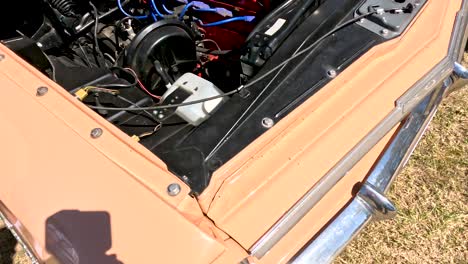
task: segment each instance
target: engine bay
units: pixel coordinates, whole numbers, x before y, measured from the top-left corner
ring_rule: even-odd
[[[21,15],[8,14],[0,19],[5,26],[0,33],[1,42],[67,90],[79,100],[149,149],[165,162],[170,170],[188,184],[196,196],[208,185],[212,173],[333,78],[356,58],[374,45],[385,40],[386,36],[365,29],[355,23],[380,12],[392,15],[413,14],[418,7],[399,0],[385,10],[374,4],[359,14],[356,7],[364,1],[312,0],[112,0],[39,0],[26,3],[9,3],[9,10],[22,10]]]

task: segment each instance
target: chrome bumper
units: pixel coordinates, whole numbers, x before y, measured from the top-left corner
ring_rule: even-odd
[[[31,244],[32,238],[29,233],[13,215],[0,200],[0,219],[10,231],[13,236],[21,246],[31,261],[32,264],[40,264],[37,252],[34,250],[35,246]]]
[[[392,218],[396,213],[396,207],[383,195],[389,188],[393,180],[406,164],[409,158],[428,126],[436,112],[440,103],[445,95],[454,90],[454,86],[458,88],[468,84],[468,70],[457,62],[462,56],[456,50],[452,54],[451,59],[456,61],[453,65],[453,73],[440,84],[435,86],[432,93],[426,96],[411,112],[401,125],[398,132],[379,160],[367,179],[362,185],[356,196],[326,228],[297,254],[291,262],[296,264],[325,263],[331,263],[354,237],[372,220],[378,220]],[[463,26],[458,32],[463,32],[462,43],[466,43],[467,17],[466,11],[459,20]],[[468,5],[466,0],[463,7],[465,11]],[[455,35],[456,39],[460,41],[460,36]]]
[[[396,213],[396,208],[384,195],[395,177],[406,163],[412,152],[432,119],[443,96],[451,81],[445,81],[447,82],[435,91],[420,104],[414,110],[406,119],[401,126],[399,131],[378,162],[357,194],[355,199],[335,218],[333,222],[303,249],[294,259],[291,263],[327,263],[332,262],[351,240],[372,220],[378,220],[392,218]]]

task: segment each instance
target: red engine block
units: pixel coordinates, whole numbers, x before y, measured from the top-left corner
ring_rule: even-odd
[[[215,40],[223,50],[230,50],[240,48],[245,41],[248,35],[253,29],[258,21],[262,19],[270,10],[271,6],[270,0],[239,0],[235,1],[229,0],[198,0],[210,5],[211,8],[218,7],[222,7],[232,11],[234,17],[241,16],[255,16],[255,20],[251,22],[237,21],[218,26],[201,28],[205,33],[205,38]],[[199,18],[205,23],[209,23],[227,19],[215,13],[204,13],[199,15]]]

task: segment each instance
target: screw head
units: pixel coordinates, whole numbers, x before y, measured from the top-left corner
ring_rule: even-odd
[[[36,96],[45,96],[43,95],[47,94],[48,90],[48,88],[43,86],[38,88],[37,87]]]
[[[95,128],[93,129],[92,129],[90,134],[91,138],[95,139],[100,137],[103,133],[103,130],[100,128]]]
[[[332,69],[327,71],[327,75],[331,78],[335,78],[337,75],[337,74],[336,70]]]
[[[167,193],[171,196],[175,196],[179,194],[181,190],[181,186],[180,185],[176,183],[171,183],[173,184],[168,185],[167,189]]]
[[[263,127],[268,128],[269,128],[273,127],[274,123],[274,120],[268,117],[266,117],[262,119],[261,123]]]
[[[384,35],[384,36],[389,34],[389,30],[387,29],[382,29],[380,33],[383,35]]]
[[[185,174],[184,176],[183,174],[182,179],[184,182],[188,182],[189,180],[189,179]]]

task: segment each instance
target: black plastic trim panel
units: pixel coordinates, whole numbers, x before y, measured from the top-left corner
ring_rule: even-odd
[[[341,72],[372,47],[384,41],[382,37],[356,24],[353,24],[337,32],[325,40],[308,54],[299,57],[286,65],[281,71],[250,87],[243,93],[234,95],[231,99],[208,120],[196,128],[185,126],[172,133],[164,142],[148,147],[165,162],[170,170],[183,179],[191,186],[193,194],[199,194],[206,188],[213,172],[233,157],[262,134],[268,129],[262,123],[263,118],[271,118],[275,124],[323,87]],[[299,47],[306,47],[312,43],[321,36],[342,22],[353,18],[356,8],[363,1],[349,0],[328,0],[306,19],[288,38],[265,65],[259,75],[274,67],[286,59],[291,57]]]

